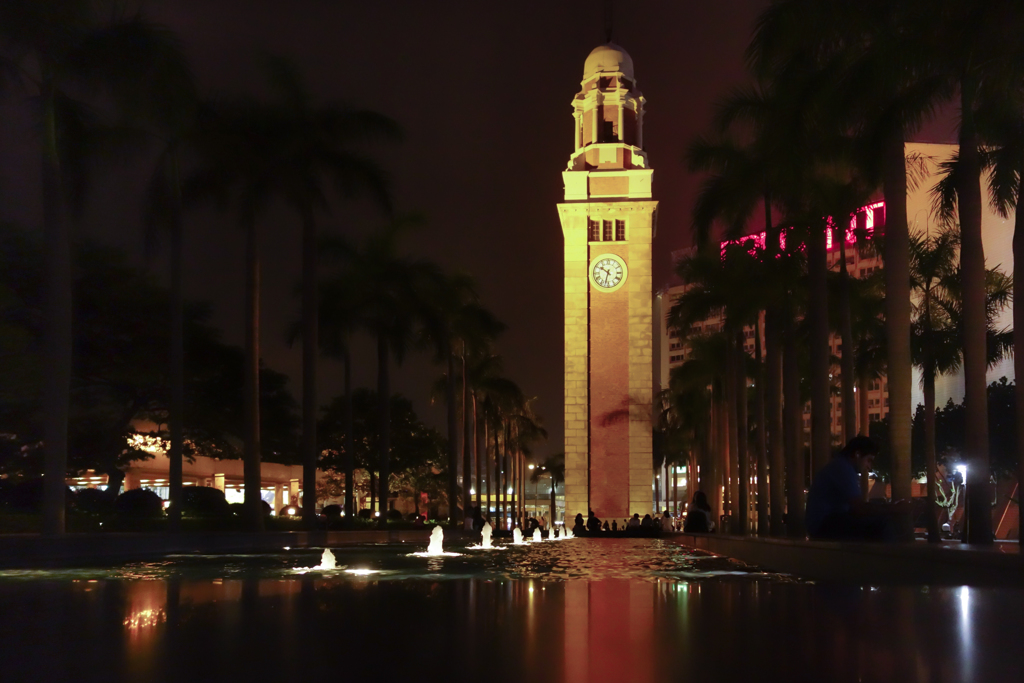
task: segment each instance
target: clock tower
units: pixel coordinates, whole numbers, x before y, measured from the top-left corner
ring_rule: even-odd
[[[612,520],[652,512],[652,372],[653,344],[652,251],[657,202],[652,200],[652,172],[643,144],[644,97],[636,86],[632,58],[620,46],[610,43],[595,48],[586,59],[580,92],[573,98],[574,150],[564,173],[565,201],[558,205],[564,240],[565,434],[565,483],[566,523],[577,514],[593,510],[599,518]]]

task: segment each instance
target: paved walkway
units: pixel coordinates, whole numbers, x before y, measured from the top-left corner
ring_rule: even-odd
[[[811,580],[885,584],[906,584],[1024,586],[1024,558],[1017,543],[998,543],[993,546],[978,547],[952,542],[934,545],[923,542],[901,544],[832,542],[734,536],[714,534],[675,534],[670,537],[682,544],[726,556],[773,571],[791,574]]]

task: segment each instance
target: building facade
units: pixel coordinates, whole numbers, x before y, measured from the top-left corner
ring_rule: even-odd
[[[653,349],[652,252],[657,202],[652,200],[652,170],[643,147],[644,98],[636,85],[631,57],[620,47],[610,43],[594,49],[586,60],[580,92],[573,98],[574,149],[563,175],[565,195],[558,207],[564,238],[565,374],[565,509],[567,518],[592,509],[601,518],[622,518],[651,511]]]

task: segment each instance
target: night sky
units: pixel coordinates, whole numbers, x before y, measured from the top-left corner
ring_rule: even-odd
[[[262,81],[255,56],[262,50],[293,58],[319,99],[378,110],[395,118],[405,130],[406,141],[380,148],[379,158],[392,174],[399,211],[423,211],[429,223],[408,242],[410,252],[475,274],[485,303],[510,327],[498,344],[509,376],[535,397],[551,437],[540,453],[562,451],[562,237],[556,207],[562,196],[562,172],[572,151],[571,100],[579,88],[585,58],[603,39],[603,3],[592,0],[553,0],[506,2],[282,0],[180,0],[147,3],[144,14],[179,33],[205,93],[260,92]],[[644,140],[654,171],[654,198],[660,201],[654,255],[656,288],[669,276],[669,252],[689,244],[689,215],[700,178],[686,172],[681,156],[690,139],[708,128],[716,100],[745,81],[743,58],[753,20],[766,0],[664,1],[617,3],[613,39],[632,55],[639,87],[647,99]],[[209,302],[226,342],[242,343],[243,264],[241,235],[232,221],[211,211],[192,211],[186,218],[186,294]],[[261,219],[264,253],[263,354],[267,364],[293,377],[292,393],[299,394],[300,351],[284,342],[284,329],[298,317],[299,239],[297,218],[279,206]],[[100,173],[79,230],[130,251],[143,263],[140,198],[149,160],[141,155]],[[8,99],[0,107],[0,218],[35,228],[39,221],[38,161],[23,103]],[[425,354],[414,354],[393,375],[394,389],[412,398],[423,418],[441,428],[442,407],[429,405],[429,386],[441,371]],[[325,231],[360,233],[383,221],[363,204],[338,204],[321,219]],[[322,402],[341,392],[341,365],[323,362],[320,387]],[[369,344],[362,345],[356,384],[374,386],[374,358]],[[165,266],[158,258],[150,264],[165,279]]]

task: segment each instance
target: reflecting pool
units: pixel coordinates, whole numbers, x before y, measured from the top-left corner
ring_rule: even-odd
[[[28,681],[600,681],[1020,681],[1023,663],[1018,625],[1024,610],[1024,590],[859,586],[816,584],[758,571],[664,541],[636,539],[577,539],[515,546],[498,553],[455,547],[458,557],[411,558],[409,544],[332,548],[338,568],[318,572],[323,548],[246,556],[177,555],[155,562],[78,569],[0,571],[0,681]]]

